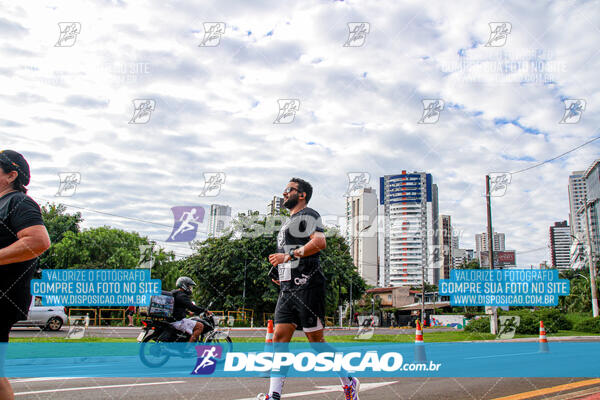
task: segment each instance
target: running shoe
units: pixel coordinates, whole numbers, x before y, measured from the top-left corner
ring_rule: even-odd
[[[359,392],[360,383],[358,379],[356,378],[352,378],[352,380],[351,384],[347,386],[343,386],[344,393],[345,397],[345,400],[359,400],[358,392]]]
[[[273,395],[271,396],[267,394],[262,393],[257,396],[257,400],[280,400],[281,398],[280,394],[278,393],[273,393]]]

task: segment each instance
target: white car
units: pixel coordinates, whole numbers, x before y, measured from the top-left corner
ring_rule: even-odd
[[[39,296],[33,296],[29,311],[27,320],[18,321],[14,326],[16,327],[23,326],[37,326],[45,330],[57,331],[61,329],[62,325],[69,319],[65,313],[65,307],[61,306],[42,306],[42,298]]]

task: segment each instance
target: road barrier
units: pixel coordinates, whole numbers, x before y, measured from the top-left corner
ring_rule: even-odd
[[[73,315],[75,318],[75,316],[79,316],[83,317],[87,315],[89,318],[89,324],[92,325],[97,325],[96,318],[97,314],[97,310],[93,308],[69,308],[68,311],[68,315],[70,319],[72,316],[72,312],[77,311],[84,311],[87,313],[83,314],[77,314]],[[90,317],[90,312],[93,313],[93,317]]]

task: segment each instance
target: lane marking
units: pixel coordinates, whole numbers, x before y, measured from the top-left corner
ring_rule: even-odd
[[[21,395],[47,393],[70,391],[88,390],[113,388],[128,387],[144,386],[157,385],[170,384],[183,383],[187,383],[184,381],[168,381],[166,382],[158,382],[138,383],[130,384],[108,385],[97,386],[81,387],[77,387],[54,389],[35,391],[22,392],[14,393],[16,395],[14,396]]]
[[[89,379],[89,377],[39,377],[37,378],[26,378],[9,380],[10,383],[35,382],[40,381],[67,380],[78,379]]]
[[[492,399],[495,400],[522,400],[563,391],[596,384],[600,384],[600,379],[590,379],[586,380],[580,381],[570,383],[547,388],[526,392],[516,394],[508,396]]]
[[[491,358],[504,357],[513,356],[526,355],[530,355],[539,354],[539,352],[527,352],[525,353],[519,353],[505,354],[491,355],[483,356],[467,357],[464,359],[476,359]]]
[[[341,391],[342,390],[341,385],[321,386],[316,386],[317,390],[306,391],[302,392],[290,393],[286,393],[283,395],[286,399],[290,398],[321,394],[325,393]],[[395,384],[397,381],[391,382],[384,382],[362,383],[360,385],[360,392],[370,390],[389,385]],[[256,397],[237,399],[238,400],[256,400]]]

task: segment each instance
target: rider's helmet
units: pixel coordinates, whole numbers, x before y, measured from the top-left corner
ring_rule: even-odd
[[[193,286],[196,286],[196,284],[191,278],[184,276],[177,278],[176,285],[176,287],[181,289],[186,293],[191,295],[192,293]]]

